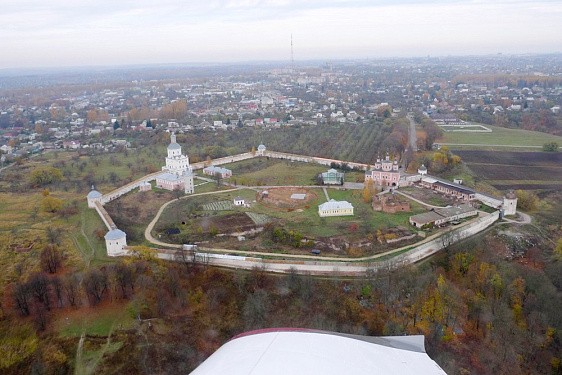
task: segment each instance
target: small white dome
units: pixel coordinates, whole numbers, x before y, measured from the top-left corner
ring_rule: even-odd
[[[181,149],[181,146],[177,143],[172,143],[166,148],[169,150],[177,150]]]
[[[96,199],[102,197],[102,194],[96,190],[92,190],[88,193],[87,198],[88,199]]]

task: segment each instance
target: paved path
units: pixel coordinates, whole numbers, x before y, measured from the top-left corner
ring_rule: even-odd
[[[326,187],[323,187],[322,189],[323,191],[327,202],[330,201],[330,200]]]
[[[517,224],[531,224],[532,220],[531,216],[527,214],[520,211],[517,211],[518,219],[520,219],[520,220],[504,217],[503,220],[510,223]]]
[[[364,188],[364,184],[363,182],[359,183],[355,182],[344,182],[343,188],[353,190],[360,190]]]
[[[409,141],[410,149],[415,152],[418,152],[417,143],[416,124],[414,120],[413,116],[408,116],[408,119],[410,123],[409,132]]]

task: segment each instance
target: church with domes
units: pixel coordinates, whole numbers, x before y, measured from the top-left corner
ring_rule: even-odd
[[[162,167],[163,173],[156,177],[156,186],[163,189],[170,190],[176,190],[183,189],[186,194],[192,194],[194,191],[193,172],[189,162],[189,157],[182,154],[181,146],[176,142],[176,136],[173,132],[171,135],[171,141],[167,149],[167,156],[165,160],[166,165]]]
[[[171,135],[171,142],[167,148],[166,165],[161,169],[164,171],[178,175],[182,175],[186,171],[192,171],[189,162],[189,157],[182,154],[181,146],[176,142],[176,136],[173,132]]]

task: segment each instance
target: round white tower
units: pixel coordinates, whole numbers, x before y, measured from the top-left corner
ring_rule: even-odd
[[[92,190],[88,193],[87,197],[88,207],[91,208],[95,208],[95,204],[96,202],[100,202],[101,204],[101,199],[103,195],[94,188],[94,186],[92,186]]]
[[[262,144],[260,144],[257,149],[257,152],[259,156],[263,156],[266,150],[266,146]]]
[[[114,228],[107,232],[105,236],[104,236],[106,244],[107,254],[109,256],[119,256],[126,255],[127,251],[123,248],[127,246],[126,237],[126,233],[116,228]]]
[[[427,175],[427,169],[423,163],[418,169],[418,174],[422,176]]]

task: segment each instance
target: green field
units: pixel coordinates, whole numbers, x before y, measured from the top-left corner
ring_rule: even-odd
[[[319,173],[324,172],[329,168],[316,164],[300,163],[274,159],[257,158],[230,164],[225,166],[233,171],[233,177],[228,181],[239,185],[256,186],[289,185],[315,185],[316,177]]]
[[[117,329],[129,329],[135,322],[136,307],[131,302],[130,306],[122,306],[118,308],[103,309],[93,316],[89,314],[89,309],[87,308],[70,312],[65,318],[55,322],[57,330],[61,336],[74,337],[79,337],[83,334],[101,336],[107,336]]]
[[[293,162],[285,160],[259,158],[255,158],[225,165],[225,167],[233,171],[233,177],[227,180],[228,182],[248,186],[267,186],[290,185],[315,185],[317,175],[330,169],[330,167],[313,163]],[[346,182],[363,182],[364,178],[364,171],[347,171],[344,178]]]
[[[501,150],[505,150],[514,149],[519,150],[527,148],[534,150],[541,149],[544,143],[555,141],[562,145],[562,137],[539,132],[516,129],[511,129],[494,126],[484,125],[493,131],[490,133],[456,132],[445,132],[442,138],[436,142],[440,144],[447,144],[452,149],[460,148],[465,149],[481,148],[490,149],[501,147]],[[462,145],[472,145],[470,146],[460,146]]]

